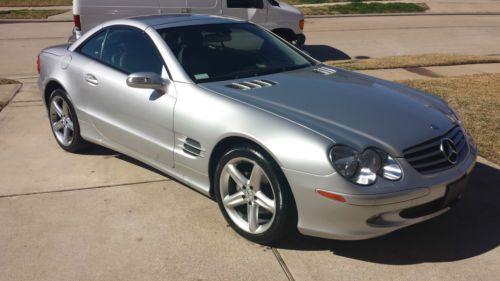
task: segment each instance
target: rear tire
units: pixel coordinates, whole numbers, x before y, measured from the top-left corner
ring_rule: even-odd
[[[66,92],[62,89],[55,89],[50,96],[48,106],[48,116],[53,135],[60,147],[69,152],[78,152],[87,146],[87,142],[80,136],[80,129],[76,113],[72,104],[68,98]]]
[[[295,204],[287,182],[277,164],[258,148],[253,146],[242,146],[228,150],[221,158],[216,169],[214,178],[215,194],[219,207],[229,225],[238,233],[247,239],[260,244],[269,244],[282,239],[288,234],[292,233],[295,226]]]

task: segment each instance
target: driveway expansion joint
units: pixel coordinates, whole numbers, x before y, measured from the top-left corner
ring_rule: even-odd
[[[281,267],[284,273],[289,281],[295,281],[295,280],[292,274],[289,269],[284,260],[277,249],[273,247],[271,248],[273,253]]]
[[[14,194],[2,195],[0,195],[0,199],[7,198],[22,197],[24,196],[41,195],[59,193],[71,192],[76,191],[80,191],[100,189],[117,187],[122,186],[130,186],[144,184],[152,183],[167,182],[172,181],[169,179],[158,179],[160,180],[155,180],[135,182],[124,183],[104,185],[101,185],[89,187],[75,188],[58,190],[46,191],[34,192]]]

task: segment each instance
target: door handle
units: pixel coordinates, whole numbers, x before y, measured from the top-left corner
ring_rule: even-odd
[[[85,79],[89,84],[94,85],[98,85],[98,81],[96,77],[94,75],[90,74],[86,74],[85,77]]]

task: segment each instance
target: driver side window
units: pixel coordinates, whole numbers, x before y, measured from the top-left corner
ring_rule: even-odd
[[[86,42],[84,44],[79,50],[80,53],[88,57],[98,60],[100,61],[103,44],[106,37],[107,31],[103,30],[92,38],[90,39]]]
[[[118,27],[102,31],[87,41],[79,48],[78,52],[88,57],[103,63],[127,74],[138,72],[152,72],[162,76],[164,69],[163,60],[156,47],[148,36],[142,32],[138,30],[122,27]]]
[[[138,72],[152,72],[162,76],[163,61],[156,47],[146,34],[137,30],[126,28],[114,28],[109,30],[103,48],[101,59],[104,63],[124,72],[128,74]]]

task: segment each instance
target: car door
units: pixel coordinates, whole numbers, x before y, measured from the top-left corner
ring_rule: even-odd
[[[173,148],[174,144],[173,121],[174,107],[176,100],[175,89],[172,82],[165,93],[148,89],[138,89],[127,86],[126,80],[129,74],[139,72],[154,72],[165,78],[169,78],[163,60],[156,47],[147,34],[139,30],[126,27],[115,27],[107,30],[106,36],[98,55],[94,48],[86,49],[87,45],[92,45],[90,41],[76,51],[88,58],[88,62],[84,66],[81,79],[84,81],[86,97],[85,99],[86,109],[89,118],[102,137],[102,141],[117,149],[133,156],[137,156],[161,166],[173,166]]]
[[[222,14],[222,8],[221,1],[223,0],[187,0],[187,8],[190,13],[199,14],[220,15]]]
[[[256,23],[261,24],[267,22],[267,1],[261,0],[224,0],[222,6],[222,14],[226,16],[238,17]]]
[[[160,9],[162,14],[173,13],[183,13],[188,12],[186,8],[187,6],[187,0],[159,0]]]
[[[82,29],[85,32],[97,25],[109,20],[144,15],[158,14],[160,8],[158,0],[118,0],[88,0],[77,2],[78,9],[81,21]]]

